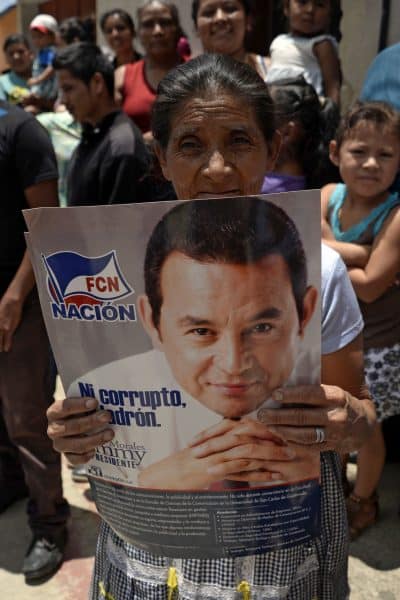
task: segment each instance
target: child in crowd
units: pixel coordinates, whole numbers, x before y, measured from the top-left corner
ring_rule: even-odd
[[[57,21],[51,15],[45,14],[39,14],[34,18],[30,24],[31,37],[33,45],[38,51],[33,64],[33,68],[32,77],[28,80],[28,84],[31,88],[33,94],[39,98],[54,101],[57,96],[57,83],[54,70],[52,64],[55,53],[55,44],[58,27]],[[36,106],[30,105],[24,109],[37,114],[38,111]]]
[[[262,189],[262,193],[274,193],[308,189],[321,186],[323,182],[320,179],[321,171],[325,171],[324,164],[330,162],[324,142],[325,119],[318,97],[313,87],[301,76],[296,78],[277,81],[268,87],[276,108],[277,125],[281,135],[281,146],[278,158],[273,172],[267,173]]]
[[[338,55],[338,40],[330,33],[334,31],[340,40],[339,25],[341,13],[339,0],[283,0],[284,13],[288,20],[289,26],[289,33],[277,36],[273,41],[270,48],[271,63],[266,78],[267,83],[272,83],[278,79],[303,75],[308,83],[314,87],[318,95],[329,98],[339,106],[340,100],[341,74],[340,61]]]
[[[398,272],[400,268],[400,200],[398,194],[389,192],[400,164],[400,116],[388,104],[368,102],[355,104],[343,119],[336,136],[330,147],[331,159],[339,168],[344,184],[329,184],[322,189],[322,225],[324,241],[340,253],[345,262],[362,310],[365,322],[364,339],[366,379],[375,402],[379,422],[400,412],[400,287],[398,283]],[[367,527],[375,523],[378,515],[378,500],[376,491],[385,460],[385,446],[380,423],[374,433],[358,453],[357,474],[354,490],[347,500],[350,534],[353,540]]]
[[[0,99],[10,103],[19,105],[23,104],[24,99],[30,95],[30,89],[28,85],[28,81],[32,74],[33,55],[28,42],[24,35],[16,33],[8,36],[5,40],[3,46],[4,55],[10,69],[0,76]]]

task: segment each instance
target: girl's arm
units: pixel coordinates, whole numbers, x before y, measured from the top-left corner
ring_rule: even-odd
[[[397,274],[400,269],[400,208],[395,208],[379,234],[375,240],[371,250],[371,254],[365,268],[352,268],[348,270],[350,278],[358,298],[365,302],[370,303],[374,301],[378,298],[395,282]]]
[[[54,68],[50,65],[46,67],[46,68],[41,74],[34,78],[30,78],[27,82],[29,86],[38,85],[47,80],[51,78],[54,74]]]
[[[325,242],[329,241],[333,241],[335,239],[328,220],[328,209],[329,201],[330,197],[334,190],[337,184],[326,184],[321,190],[321,228],[322,238]]]
[[[364,268],[366,265],[369,259],[371,251],[371,247],[367,245],[361,245],[345,242],[336,241],[328,220],[328,209],[329,199],[337,184],[328,184],[321,189],[321,219],[322,238],[325,244],[329,246],[338,252],[345,263],[347,267],[357,267]]]
[[[117,104],[121,107],[123,100],[123,93],[125,73],[125,64],[116,69],[114,76],[115,83],[115,87],[114,98]]]
[[[335,48],[330,40],[327,39],[315,44],[313,48],[314,53],[318,60],[322,75],[324,86],[324,92],[325,96],[331,98],[340,107],[341,70],[339,57]]]

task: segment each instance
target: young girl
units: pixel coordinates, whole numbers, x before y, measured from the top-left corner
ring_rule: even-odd
[[[313,87],[301,76],[296,78],[277,81],[268,87],[276,108],[276,122],[281,135],[281,147],[273,172],[268,172],[263,183],[262,193],[273,193],[309,189],[319,187],[331,180],[326,178],[326,172],[330,163],[327,150],[327,138],[324,133],[328,125],[317,95]],[[336,130],[339,121],[335,121],[334,129],[330,128],[331,133]]]
[[[339,24],[341,13],[339,0],[283,0],[283,9],[289,24],[289,33],[277,36],[273,41],[270,48],[271,63],[266,78],[267,83],[272,83],[278,79],[303,75],[307,81],[314,87],[318,95],[329,98],[338,105],[340,101],[341,71],[338,53],[338,43],[340,39]]]
[[[400,270],[400,200],[398,194],[389,192],[400,164],[400,117],[388,104],[371,102],[356,104],[343,119],[335,139],[330,146],[330,158],[339,168],[344,184],[329,184],[322,189],[322,225],[324,241],[340,253],[345,262],[362,310],[365,322],[364,338],[366,379],[375,402],[379,422],[400,412],[400,289],[397,275]],[[370,439],[359,451],[357,475],[354,490],[347,502],[350,532],[353,539],[376,521],[378,514],[378,502],[376,490],[385,460],[385,449],[381,426],[379,424]]]

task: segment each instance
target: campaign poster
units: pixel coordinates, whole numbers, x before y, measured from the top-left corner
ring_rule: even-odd
[[[42,308],[59,373],[68,396],[96,396],[100,409],[111,413],[115,439],[97,448],[87,468],[98,512],[122,538],[142,549],[173,558],[210,558],[252,555],[300,544],[318,535],[320,523],[319,458],[293,461],[284,444],[258,419],[261,410],[278,407],[270,395],[282,386],[320,382],[320,207],[318,191],[252,197],[74,208],[41,208],[24,212],[28,227],[27,241],[35,271]]]

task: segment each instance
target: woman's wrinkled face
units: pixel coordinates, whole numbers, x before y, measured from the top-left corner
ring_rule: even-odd
[[[239,51],[244,50],[244,41],[248,24],[248,19],[243,6],[240,0],[201,0],[198,11],[196,24],[198,34],[200,38],[205,52],[211,52],[229,55],[233,55]]]
[[[172,120],[170,138],[165,150],[158,148],[157,152],[165,177],[172,182],[179,199],[190,199],[207,197],[253,195],[260,193],[265,172],[273,170],[279,146],[279,138],[277,134],[268,144],[257,121],[253,108],[246,102],[233,96],[227,92],[222,91],[212,96],[190,98],[179,109]]]
[[[162,56],[176,52],[178,32],[176,23],[169,9],[160,2],[155,1],[141,10],[140,14],[139,31],[140,40],[147,54],[155,56]]]
[[[134,33],[124,20],[116,13],[107,18],[104,24],[103,32],[107,42],[111,49],[116,53],[120,52],[121,50],[130,49],[134,38]]]

